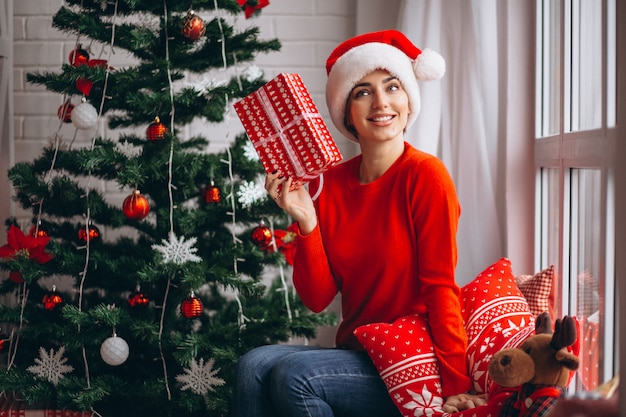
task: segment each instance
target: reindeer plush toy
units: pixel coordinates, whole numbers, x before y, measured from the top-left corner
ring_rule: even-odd
[[[576,324],[573,318],[568,316],[556,321],[553,333],[550,318],[546,312],[537,317],[536,324],[536,334],[530,337],[518,348],[511,348],[502,350],[496,353],[489,363],[489,374],[495,383],[503,387],[516,388],[514,392],[505,403],[500,414],[501,417],[538,417],[546,415],[553,407],[559,397],[563,396],[570,377],[570,371],[578,369],[579,358],[566,349],[574,344],[577,338]]]

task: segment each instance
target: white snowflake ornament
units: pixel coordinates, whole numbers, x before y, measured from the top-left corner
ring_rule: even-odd
[[[153,244],[152,248],[163,256],[164,263],[173,263],[177,265],[182,265],[187,262],[199,262],[203,259],[194,254],[198,251],[194,246],[197,241],[197,238],[193,237],[185,241],[184,237],[179,238],[172,232],[169,233],[169,241],[162,239],[162,245]]]
[[[260,158],[256,149],[252,143],[251,141],[248,141],[244,144],[243,149],[243,155],[250,161],[260,161]]]
[[[244,71],[244,75],[245,79],[249,82],[252,82],[262,77],[263,76],[263,72],[260,67],[256,66],[257,65],[253,65],[249,67]]]
[[[35,359],[35,364],[27,368],[28,371],[56,385],[57,385],[60,379],[64,377],[64,374],[73,371],[73,367],[70,365],[66,365],[67,358],[63,357],[66,348],[61,346],[56,354],[52,348],[49,353],[42,347],[39,348],[40,357]]]
[[[210,391],[214,391],[214,386],[221,386],[226,382],[222,379],[215,376],[220,370],[220,368],[212,369],[215,361],[212,357],[205,365],[204,359],[200,359],[199,363],[194,359],[191,360],[189,364],[189,368],[184,368],[185,374],[176,376],[177,381],[183,384],[180,390],[190,390],[196,394],[201,395],[205,395]]]
[[[116,143],[116,150],[120,153],[128,158],[133,158],[137,157],[142,154],[142,149],[125,140],[121,142]]]
[[[211,91],[217,88],[226,86],[228,84],[226,80],[220,80],[213,78],[205,77],[194,82],[187,82],[183,85],[188,88],[190,87],[197,91],[199,96]]]
[[[256,203],[264,200],[268,197],[265,189],[259,182],[245,181],[241,186],[237,192],[238,200],[244,209],[250,207]]]

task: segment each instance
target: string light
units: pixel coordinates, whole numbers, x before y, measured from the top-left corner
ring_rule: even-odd
[[[163,20],[165,39],[165,57],[167,65],[167,74],[169,91],[171,104],[170,117],[170,127],[173,138],[175,135],[175,128],[174,124],[175,118],[175,109],[173,91],[173,83],[171,74],[169,50],[168,13],[166,0],[163,1],[164,22]],[[164,374],[164,381],[168,399],[171,400],[171,392],[169,382],[167,367],[167,363],[163,351],[162,340],[164,329],[165,314],[166,310],[165,308],[167,301],[172,277],[170,274],[165,290],[162,309],[159,326],[159,330],[158,343],[161,361]],[[174,140],[171,139],[168,163],[168,182],[167,186],[169,202],[169,213],[170,235],[174,235],[174,227],[173,212],[174,208],[173,197],[173,166]]]
[[[279,273],[281,281],[282,289],[284,293],[284,299],[288,316],[289,323],[293,318],[289,298],[289,290],[286,279],[283,265],[279,263]],[[272,234],[271,246],[272,246],[274,252],[277,252],[278,250],[275,237],[274,229],[274,225],[273,218],[270,218],[269,221],[270,225],[270,229]]]
[[[221,41],[221,51],[223,62],[224,69],[227,69],[226,51],[225,44],[226,43],[220,16],[219,9],[217,2],[217,0],[214,0],[214,8],[217,18],[218,26],[220,31]]]
[[[85,247],[85,261],[79,285],[78,298],[78,309],[82,312],[83,305],[84,287],[88,274],[88,270],[90,262],[91,244],[91,239],[87,239]],[[89,206],[90,189],[93,179],[91,168],[89,169],[85,196],[87,209],[85,225],[87,233],[89,233],[89,226],[91,223],[91,212]],[[107,60],[108,63],[112,55],[113,47],[115,40],[115,35],[118,1],[116,0],[114,6],[109,53]],[[110,66],[106,64],[105,75],[105,79],[101,101],[98,113],[97,121],[101,118],[108,85],[108,80],[110,72]],[[83,362],[85,367],[85,372],[87,387],[91,387],[90,382],[90,377],[89,366],[86,349],[83,344],[82,349]],[[95,149],[98,127],[92,138],[91,145],[91,150]],[[81,329],[80,323],[78,329],[79,333]],[[95,125],[98,126],[98,121]]]

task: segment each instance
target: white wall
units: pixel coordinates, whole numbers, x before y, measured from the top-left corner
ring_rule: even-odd
[[[0,0],[0,219],[6,218],[12,215],[10,205],[1,203],[10,193],[10,185],[5,167],[10,166],[13,162],[13,121],[12,116],[13,112],[12,99],[12,64],[13,60],[12,43],[12,0]],[[0,236],[0,245],[6,244],[6,238],[3,236]]]

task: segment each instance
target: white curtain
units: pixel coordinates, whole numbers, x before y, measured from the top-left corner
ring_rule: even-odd
[[[500,141],[501,123],[506,106],[501,106],[499,100],[500,71],[497,0],[405,0],[400,3],[398,26],[421,50],[427,47],[439,52],[446,59],[447,71],[442,80],[421,83],[422,109],[416,123],[407,134],[408,141],[420,149],[439,156],[449,169],[456,185],[462,208],[458,237],[459,253],[457,279],[460,284],[468,282],[486,267],[505,254],[504,230],[506,226],[505,209],[505,164],[500,162],[503,158],[505,145],[504,140]]]

